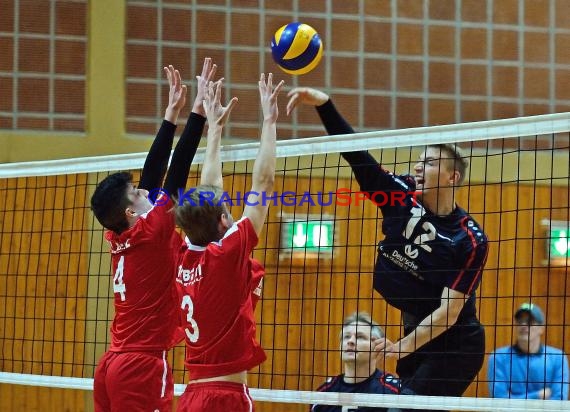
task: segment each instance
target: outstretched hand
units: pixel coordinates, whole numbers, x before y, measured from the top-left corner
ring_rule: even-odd
[[[165,119],[174,124],[176,124],[179,114],[186,102],[187,86],[182,84],[180,73],[171,64],[163,69],[168,79],[169,85],[169,102],[165,114]]]
[[[226,107],[222,106],[221,101],[221,91],[223,84],[223,79],[221,79],[215,83],[210,81],[206,89],[203,104],[204,110],[210,127],[216,125],[220,127],[224,126],[233,108],[238,101],[238,97],[233,97]]]
[[[209,84],[212,82],[217,70],[217,65],[212,63],[212,59],[208,57],[205,57],[203,67],[201,75],[196,76],[197,82],[197,92],[195,100],[193,105],[192,112],[206,117],[206,113],[203,104],[206,95]],[[219,80],[220,82],[223,78]]]
[[[287,106],[287,116],[300,104],[310,105],[315,106],[319,106],[325,103],[329,100],[329,96],[323,92],[316,89],[305,87],[298,87],[291,90],[288,94],[289,100]]]
[[[273,87],[273,74],[269,73],[266,80],[264,72],[262,73],[258,82],[262,109],[264,121],[276,122],[278,117],[277,97],[284,85],[284,80],[280,81],[277,86]]]

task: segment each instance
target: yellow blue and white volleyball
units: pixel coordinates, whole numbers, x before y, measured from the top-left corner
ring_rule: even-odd
[[[297,22],[293,22],[283,26],[277,30],[271,42],[271,49],[273,58],[280,68],[287,73],[294,75],[300,75],[308,73],[316,67],[321,59],[323,52],[323,44],[316,30],[309,25]]]

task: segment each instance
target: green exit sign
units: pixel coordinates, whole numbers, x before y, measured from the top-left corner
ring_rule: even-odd
[[[566,259],[570,258],[570,231],[568,227],[562,228],[551,227],[549,237],[549,253],[550,259]]]
[[[322,253],[331,253],[333,248],[334,234],[334,220],[320,220],[316,221],[308,220],[282,220],[281,241],[281,249],[287,251],[311,252]]]

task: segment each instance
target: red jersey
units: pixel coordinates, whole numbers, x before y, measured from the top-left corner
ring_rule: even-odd
[[[111,246],[115,315],[111,328],[112,340],[110,350],[115,352],[130,351],[160,351],[170,349],[183,338],[177,309],[178,297],[175,284],[176,254],[183,240],[175,230],[174,217],[170,211],[173,205],[171,200],[167,205],[156,206],[141,216],[133,226],[119,235],[108,230],[105,235]]]
[[[250,258],[250,254],[257,243],[258,237],[249,219],[243,217],[229,229],[220,241],[210,243],[205,248],[189,244],[181,248],[178,263],[177,285],[179,289],[186,336],[186,365],[189,371],[191,380],[227,375],[250,369],[262,363],[266,358],[265,353],[255,338],[256,328],[254,316],[254,309],[261,292],[261,284],[264,271],[260,263]]]

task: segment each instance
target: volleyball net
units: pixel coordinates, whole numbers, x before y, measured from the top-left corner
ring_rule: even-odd
[[[367,311],[385,330],[387,337],[396,341],[402,334],[400,314],[373,291],[372,272],[381,235],[382,215],[372,202],[364,199],[347,163],[339,156],[342,151],[369,150],[384,168],[402,174],[410,172],[426,145],[457,142],[471,159],[465,186],[456,194],[458,204],[467,209],[489,236],[489,254],[477,297],[479,316],[486,329],[486,355],[498,347],[513,344],[513,314],[523,301],[536,303],[544,310],[546,321],[544,343],[570,352],[570,282],[567,269],[570,250],[569,205],[570,113],[463,124],[279,141],[275,191],[265,199],[270,205],[267,222],[254,255],[266,268],[262,298],[256,310],[258,337],[269,358],[248,374],[257,411],[306,410],[310,404],[334,403],[351,410],[361,406],[397,406],[414,409],[499,410],[570,410],[569,401],[489,399],[486,362],[463,398],[324,393],[314,391],[329,377],[343,373],[339,339],[344,317],[356,311]],[[109,252],[102,229],[89,210],[89,199],[99,181],[116,170],[130,170],[137,181],[146,154],[137,154],[0,165],[0,335],[2,350],[0,379],[3,407],[12,408],[26,392],[25,386],[91,390],[95,364],[110,344],[109,326],[113,316],[112,283]],[[241,216],[258,146],[254,143],[222,148],[224,187],[230,194],[232,216]],[[183,346],[177,346],[170,355],[179,394],[185,379]],[[204,154],[201,148],[195,157],[187,187],[197,186]],[[76,401],[63,390],[60,405]],[[394,373],[396,364],[389,361],[381,368]],[[74,404],[70,410],[85,410],[85,405]]]

